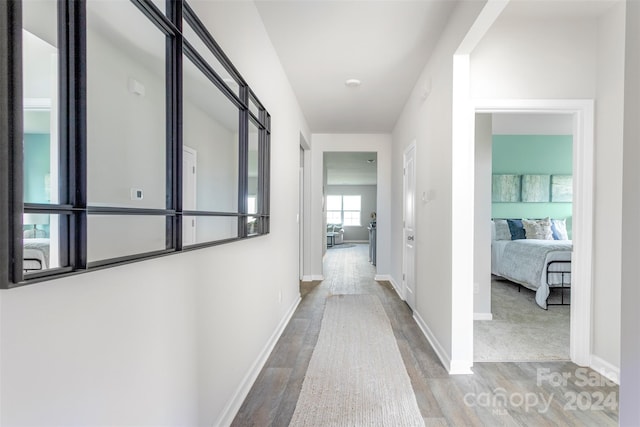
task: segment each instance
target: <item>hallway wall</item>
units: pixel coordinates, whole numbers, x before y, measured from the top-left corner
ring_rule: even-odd
[[[391,236],[402,236],[403,204],[403,152],[415,139],[416,145],[416,306],[415,315],[447,369],[451,369],[452,341],[452,229],[455,225],[452,220],[452,161],[453,55],[486,2],[460,2],[452,15],[434,51],[411,94],[393,131],[392,222]],[[392,243],[391,275],[397,284],[402,284],[402,239],[396,237]],[[473,245],[473,236],[468,241]]]
[[[637,326],[640,322],[640,311],[637,306],[640,296],[640,262],[640,224],[638,220],[640,216],[640,167],[640,120],[640,79],[640,28],[637,24],[640,20],[640,2],[629,0],[627,4],[625,76],[624,149],[623,201],[622,218],[624,233],[622,239],[622,255],[621,324],[621,371],[620,394],[620,427],[630,427],[640,425],[640,366],[640,335],[637,331]]]
[[[189,2],[272,115],[271,235],[102,270],[6,291],[0,293],[1,425],[215,425],[228,423],[251,383],[268,347],[299,300],[298,263],[298,185],[300,132],[309,140],[309,130],[253,2],[215,2],[194,0]]]
[[[622,123],[624,44],[624,4],[620,2],[602,16],[564,17],[535,17],[510,14],[507,8],[471,55],[471,97],[477,99],[596,99],[594,226],[593,307],[593,352],[597,366],[607,371],[618,370],[620,354],[620,318],[612,313],[620,313],[620,277],[622,181]]]

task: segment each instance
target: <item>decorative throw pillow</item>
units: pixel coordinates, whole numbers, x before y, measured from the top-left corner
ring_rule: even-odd
[[[526,238],[526,236],[522,220],[516,219],[507,219],[507,221],[511,236],[511,240],[517,240]]]
[[[522,222],[525,230],[526,238],[527,239],[549,240],[553,240],[553,236],[551,228],[551,221],[548,217],[544,219],[536,220],[531,220],[523,219]]]
[[[567,231],[566,226],[566,219],[552,219],[551,224],[553,239],[556,240],[569,240]]]
[[[494,240],[511,240],[512,238],[511,234],[507,220],[503,219],[497,219],[493,220],[494,224],[495,234],[496,235],[492,236]]]

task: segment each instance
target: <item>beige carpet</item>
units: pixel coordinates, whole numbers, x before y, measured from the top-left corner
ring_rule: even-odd
[[[492,303],[493,321],[474,321],[474,360],[482,362],[531,361],[569,360],[569,306],[549,306],[549,310],[545,311],[536,304],[534,299],[535,295],[533,291],[523,288],[518,293],[518,286],[510,282],[494,280],[492,284]],[[552,298],[556,298],[556,294],[552,294]]]
[[[318,340],[312,356],[290,426],[420,426],[424,425],[412,386],[401,356],[388,318],[380,301],[373,295],[335,295],[328,298]]]

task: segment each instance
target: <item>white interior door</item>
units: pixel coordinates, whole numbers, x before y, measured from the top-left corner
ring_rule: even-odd
[[[197,151],[184,145],[183,150],[183,210],[196,210],[196,177]],[[196,217],[188,217],[183,219],[183,227],[182,231],[183,239],[183,245],[187,245],[196,243]]]
[[[415,310],[415,222],[415,143],[412,143],[404,153],[403,168],[404,173],[403,182],[403,275],[404,299],[411,308]]]

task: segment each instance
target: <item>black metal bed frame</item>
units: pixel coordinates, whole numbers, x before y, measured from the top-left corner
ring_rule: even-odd
[[[570,305],[570,302],[565,303],[565,290],[571,290],[571,261],[564,261],[554,260],[547,263],[546,280],[550,290],[549,295],[552,288],[560,289],[561,295],[561,303],[551,303],[547,302],[547,306],[552,305]],[[561,278],[559,286],[558,284],[552,285],[550,282],[550,274],[560,274]],[[562,265],[561,269],[556,271],[550,271],[551,264],[558,264]],[[564,281],[567,276],[569,279],[568,281]],[[548,302],[548,296],[547,299]]]

